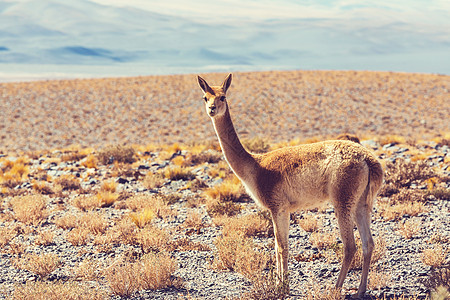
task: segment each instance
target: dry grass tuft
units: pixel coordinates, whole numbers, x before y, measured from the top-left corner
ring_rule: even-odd
[[[57,226],[63,229],[71,229],[76,227],[78,223],[78,221],[77,216],[76,216],[72,214],[65,214],[54,221]]]
[[[17,232],[15,229],[7,227],[1,227],[0,230],[0,247],[2,247],[2,248],[8,244],[17,234]]]
[[[35,244],[39,246],[48,246],[52,244],[54,240],[54,233],[50,231],[41,231],[38,235],[35,240]]]
[[[242,139],[242,143],[245,148],[249,151],[253,153],[265,153],[269,151],[270,149],[270,143],[267,138],[263,137],[253,137],[255,138],[246,139]]]
[[[71,243],[74,246],[79,246],[86,245],[88,238],[90,233],[88,229],[81,227],[80,227],[72,229],[70,232],[68,232],[66,237],[67,241]]]
[[[40,254],[42,255],[34,254],[26,254],[21,259],[16,262],[16,266],[21,269],[23,269],[33,273],[37,275],[42,279],[49,275],[54,271],[60,266],[61,262],[57,254]]]
[[[148,172],[145,176],[143,180],[143,183],[144,187],[150,190],[157,188],[159,188],[164,185],[165,181],[163,177],[160,173],[156,173]]]
[[[421,202],[406,202],[393,205],[390,201],[386,202],[385,200],[384,202],[378,201],[378,207],[380,210],[380,215],[386,220],[398,220],[406,215],[411,216],[416,216],[423,212],[427,212],[426,206]]]
[[[142,228],[144,227],[152,221],[155,217],[156,216],[152,208],[147,207],[136,213],[131,213],[129,216],[133,222],[134,223],[135,223],[138,228]]]
[[[324,289],[323,286],[318,286],[320,285],[316,281],[308,286],[307,289],[308,290],[305,299],[308,300],[340,300],[345,298],[341,295],[341,291],[338,289],[333,288],[335,287],[328,287]]]
[[[389,286],[392,279],[391,276],[388,271],[382,271],[378,269],[380,268],[372,268],[370,272],[369,271],[368,285],[368,289],[373,290],[380,290],[384,288]]]
[[[195,174],[188,168],[180,166],[173,166],[166,168],[163,173],[165,178],[172,180],[185,180],[185,181],[194,179],[195,178]]]
[[[413,182],[417,182],[424,181],[428,179],[433,177],[437,177],[437,174],[423,161],[409,161],[400,158],[394,161],[396,162],[387,161],[385,168],[385,182],[382,187],[380,191],[380,195],[388,197],[399,192],[400,189],[409,187]]]
[[[435,268],[443,266],[446,262],[446,257],[448,252],[448,248],[446,246],[445,248],[440,244],[435,244],[430,247],[430,248],[423,250],[421,257],[421,261],[425,264],[427,265]]]
[[[321,226],[321,222],[319,220],[317,215],[306,215],[305,213],[302,217],[302,218],[297,219],[297,223],[299,224],[301,228],[307,232],[313,232],[317,231],[320,226]]]
[[[245,216],[235,217],[230,217],[216,218],[215,223],[223,226],[222,231],[223,235],[231,235],[235,233],[241,234],[247,237],[259,236],[268,237],[269,223],[267,219],[263,218],[261,214],[250,214]]]
[[[266,267],[269,261],[269,257],[266,253],[255,250],[253,241],[249,238],[238,232],[232,232],[227,235],[223,235],[217,238],[214,243],[218,251],[218,255],[215,261],[215,265],[220,269],[227,269],[233,271],[238,271],[250,279],[254,278],[260,274]]]
[[[114,162],[125,163],[129,164],[135,162],[135,150],[130,146],[126,146],[118,145],[112,146],[112,145],[106,147],[100,151],[97,155],[97,157],[100,163],[105,165],[109,164],[113,164]]]
[[[32,186],[33,190],[34,190],[38,193],[45,195],[51,195],[55,193],[52,188],[47,182],[43,181],[33,181]]]
[[[114,192],[101,190],[96,195],[100,207],[107,207],[111,206],[119,199],[120,195]]]
[[[411,219],[409,219],[404,222],[399,224],[397,228],[397,229],[404,238],[409,239],[410,239],[415,236],[420,232],[421,228],[421,222],[417,220]]]
[[[134,263],[124,263],[116,265],[108,269],[105,274],[110,288],[114,294],[123,297],[129,297],[139,290],[141,289],[154,290],[166,288],[174,285],[178,285],[177,281],[173,279],[173,273],[177,270],[178,266],[177,262],[166,253],[150,253],[145,255],[138,261]]]
[[[192,212],[188,212],[188,214],[184,222],[183,221],[183,226],[187,228],[193,228],[197,230],[198,230],[204,227],[205,225],[203,222],[202,218],[200,213],[196,211],[190,211]]]
[[[189,153],[187,157],[184,162],[184,165],[189,166],[197,165],[205,163],[212,164],[218,163],[218,162],[222,160],[222,153],[214,150],[208,150],[198,153]]]
[[[83,211],[88,211],[97,208],[101,206],[101,202],[99,200],[97,196],[88,195],[90,196],[88,196],[84,195],[80,195],[78,196],[72,200],[72,205],[78,208]]]
[[[86,158],[82,160],[81,165],[89,169],[97,169],[97,166],[98,160],[96,156],[92,154],[91,154],[86,157]]]
[[[288,279],[280,283],[280,279],[276,272],[271,268],[268,274],[261,274],[253,278],[252,279],[252,287],[250,291],[244,295],[243,299],[264,300],[272,300],[285,299],[289,292],[289,284]]]
[[[55,180],[55,183],[59,185],[60,186],[62,190],[77,190],[81,189],[81,187],[80,180],[74,176],[72,175],[62,175]]]
[[[233,180],[226,180],[221,184],[205,191],[207,197],[206,208],[209,215],[213,217],[218,216],[224,215],[231,216],[238,214],[242,209],[241,205],[240,205],[235,202],[241,202],[245,201],[249,198],[245,193],[244,189],[239,181]]]
[[[148,225],[143,228],[137,233],[136,238],[137,242],[141,248],[143,253],[160,252],[166,250],[168,246],[169,242],[169,235],[166,231],[155,226]]]
[[[86,280],[91,281],[96,280],[99,278],[100,274],[100,266],[99,262],[94,260],[95,259],[88,258],[86,259],[85,259],[72,269],[72,273],[75,279],[80,280]]]
[[[325,249],[330,249],[336,246],[338,241],[339,233],[335,231],[333,232],[329,232],[325,233],[321,232],[312,232],[309,238],[310,243],[315,247],[322,250]]]
[[[90,300],[104,300],[108,299],[107,293],[98,288],[95,288],[84,286],[80,283],[71,281],[65,282],[32,282],[28,281],[26,284],[20,285],[16,285],[12,297],[13,300],[42,300],[46,299],[53,300],[60,300],[64,299],[71,300],[81,299]]]
[[[178,283],[173,280],[173,275],[178,268],[178,265],[175,259],[173,259],[166,253],[150,253],[145,255],[144,255],[138,263],[140,268],[141,282],[141,288],[148,290],[154,290],[166,288]]]
[[[158,218],[166,219],[172,216],[174,213],[170,207],[169,208],[169,203],[173,201],[178,201],[178,196],[172,193],[170,196],[166,196],[159,194],[161,195],[136,195],[126,199],[126,207],[134,211],[140,211],[148,208],[152,210]]]
[[[46,201],[43,195],[27,195],[25,196],[18,196],[13,198],[10,203],[11,204],[15,219],[29,225],[36,225],[43,221],[48,216],[48,212],[46,208]]]

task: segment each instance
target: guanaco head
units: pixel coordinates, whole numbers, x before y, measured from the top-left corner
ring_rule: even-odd
[[[221,86],[209,86],[207,82],[202,78],[198,75],[198,82],[200,86],[204,93],[204,97],[203,98],[205,102],[206,110],[208,114],[211,118],[223,115],[226,111],[227,107],[226,98],[226,93],[231,84],[232,78],[232,74],[229,74]]]

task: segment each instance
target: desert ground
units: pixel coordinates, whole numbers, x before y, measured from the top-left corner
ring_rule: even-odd
[[[274,243],[269,214],[255,205],[231,171],[223,157],[194,74],[183,75],[0,83],[0,299],[346,299],[356,292],[361,271],[360,246],[342,291],[331,290],[338,276],[343,250],[332,205],[293,213],[290,222],[289,292],[278,285],[274,273]],[[376,247],[372,261],[367,299],[446,299],[450,294],[450,122],[450,76],[384,72],[327,71],[274,71],[268,72],[234,73],[228,99],[234,124],[245,147],[254,152],[265,152],[279,148],[334,138],[343,132],[353,134],[380,159],[385,172],[385,181],[375,203],[372,226]],[[211,84],[220,84],[227,74],[199,74]]]

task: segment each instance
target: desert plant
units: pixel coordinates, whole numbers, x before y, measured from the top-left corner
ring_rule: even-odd
[[[165,169],[163,173],[165,177],[166,178],[172,180],[191,180],[195,178],[195,174],[188,168],[179,166],[173,166]]]
[[[0,230],[0,247],[2,247],[2,248],[8,244],[17,234],[17,231],[12,228],[6,227],[1,227]]]
[[[204,224],[202,220],[201,214],[196,211],[192,211],[190,212],[189,212],[184,222],[183,221],[183,226],[189,228],[194,228],[198,230],[204,226]]]
[[[40,255],[31,253],[26,255],[21,259],[17,262],[17,266],[21,269],[23,269],[33,273],[37,275],[42,279],[54,271],[60,266],[61,262],[57,254],[42,254]]]
[[[61,176],[55,180],[55,183],[61,186],[62,190],[77,190],[81,188],[80,180],[74,176],[72,175],[63,175]]]
[[[76,227],[78,223],[78,221],[77,216],[76,216],[72,214],[67,214],[58,218],[54,221],[57,226],[63,229],[71,229]]]
[[[169,241],[167,245],[166,250],[170,252],[175,251],[179,252],[182,251],[189,251],[193,250],[198,251],[211,251],[211,248],[207,245],[201,243],[195,242],[185,237],[183,238],[178,239],[170,241]]]
[[[379,268],[372,268],[371,272],[369,273],[368,288],[374,290],[379,290],[388,286],[389,286],[391,275],[387,272],[379,270]]]
[[[398,158],[394,162],[390,161],[387,162],[385,168],[385,183],[382,187],[380,191],[380,196],[389,196],[398,192],[402,188],[409,187],[413,182],[418,181],[423,181],[432,177],[436,176],[435,172],[425,162],[421,161],[409,161]]]
[[[77,246],[86,245],[89,234],[89,230],[85,228],[81,227],[77,227],[68,232],[66,236],[67,241],[71,243],[72,245]]]
[[[117,183],[117,182],[112,179],[104,181],[103,181],[101,185],[100,190],[103,191],[114,193],[116,192],[118,184]]]
[[[140,211],[147,208],[152,209],[156,217],[160,218],[165,219],[173,215],[172,209],[168,205],[174,203],[179,200],[179,195],[175,193],[166,195],[162,194],[154,195],[136,195],[126,199],[126,207],[134,211]]]
[[[150,190],[157,188],[159,188],[164,185],[165,181],[163,177],[160,173],[156,173],[148,172],[145,176],[143,180],[143,186]]]
[[[238,214],[242,209],[241,205],[240,205],[235,202],[242,202],[248,200],[248,197],[245,193],[242,186],[239,181],[231,180],[227,180],[219,185],[211,188],[205,191],[207,197],[206,208],[209,215],[213,217],[215,216],[222,215],[232,216]]]
[[[72,273],[74,277],[74,278],[78,279],[91,280],[97,280],[100,274],[99,269],[99,265],[98,261],[96,261],[90,258],[86,259],[85,259],[72,269]]]
[[[99,201],[98,197],[90,195],[89,196],[83,195],[79,195],[81,196],[78,196],[71,201],[72,205],[78,208],[83,211],[91,210],[95,208],[97,208],[101,206],[101,201]]]
[[[142,228],[146,226],[148,224],[154,219],[155,215],[154,211],[150,208],[145,208],[140,211],[136,213],[132,213],[131,212],[130,217],[134,224],[135,223],[137,227]]]
[[[41,181],[34,181],[32,184],[32,188],[37,192],[44,195],[50,195],[54,194],[54,192],[52,188],[47,182]]]
[[[90,211],[92,212],[83,213],[79,216],[78,223],[77,227],[86,228],[90,233],[95,234],[100,234],[104,233],[108,225],[107,222],[102,214],[98,212]]]
[[[312,232],[309,238],[309,240],[313,246],[319,249],[329,249],[333,247],[337,244],[337,237],[340,235],[335,231],[333,232],[326,232],[328,233],[320,232]]]
[[[249,151],[253,153],[264,153],[269,151],[270,149],[270,142],[266,139],[268,138],[260,137],[256,137],[248,139],[243,139],[242,142],[243,146]]]
[[[435,244],[430,247],[430,248],[423,250],[421,257],[421,261],[425,264],[427,265],[435,268],[443,266],[445,262],[448,249],[444,248],[441,244]]]
[[[198,165],[203,163],[207,163],[211,164],[218,163],[221,159],[222,161],[222,153],[219,152],[211,149],[197,153],[191,153],[189,154],[184,162],[184,165]]]
[[[100,207],[108,207],[113,205],[120,196],[120,195],[114,192],[101,190],[96,194],[98,201]]]
[[[148,225],[143,228],[138,232],[136,237],[137,241],[141,248],[143,253],[155,252],[159,252],[165,250],[168,244],[169,240],[169,236],[166,231],[155,226]]]
[[[15,219],[22,222],[26,224],[31,224],[36,225],[47,217],[48,213],[46,207],[46,201],[43,195],[27,195],[25,196],[18,196],[13,198],[10,203],[12,207],[14,214]]]
[[[266,266],[269,260],[267,254],[255,250],[253,241],[239,232],[232,232],[227,235],[218,236],[214,243],[216,246],[218,253],[215,264],[219,269],[227,269],[233,271],[238,271],[250,279],[259,275]]]
[[[229,235],[235,232],[243,234],[245,237],[260,236],[268,236],[269,221],[261,216],[260,214],[251,214],[238,217],[225,217],[222,219],[218,220],[220,225],[223,225],[222,232],[225,235]]]
[[[95,237],[94,242],[98,244],[133,244],[137,243],[137,236],[138,230],[136,226],[129,217],[124,217],[106,231],[104,235]]]
[[[35,244],[41,246],[47,246],[53,243],[54,237],[54,233],[50,231],[41,231],[35,240]]]
[[[386,242],[383,237],[379,237],[374,241],[375,245],[371,259],[371,266],[377,262],[382,258],[383,258],[386,253]],[[360,269],[362,268],[363,260],[362,244],[359,238],[356,241],[356,252],[352,261],[350,265],[350,270]],[[339,260],[342,261],[344,253],[342,244],[335,243],[331,248],[335,253]]]
[[[95,169],[97,168],[97,164],[98,160],[96,156],[92,154],[89,155],[81,161],[81,165],[87,168],[91,169]]]
[[[124,263],[120,264],[117,264],[110,267],[105,271],[105,276],[108,285],[111,290],[112,294],[122,297],[129,297],[140,289],[140,275],[138,266],[132,263]]]
[[[130,146],[114,145],[116,146],[110,145],[101,150],[97,155],[98,160],[104,165],[111,164],[115,162],[124,163],[133,163],[135,160],[135,150]]]
[[[27,281],[27,283],[20,285],[16,285],[13,292],[12,297],[13,300],[43,300],[47,299],[52,300],[104,300],[108,299],[107,293],[99,288],[94,288],[82,285],[81,283],[71,281],[65,282],[53,282],[31,281]]]
[[[421,202],[406,202],[397,204],[393,204],[389,202],[381,202],[380,200],[377,204],[380,211],[380,215],[386,220],[397,220],[406,215],[412,216],[416,216],[423,212],[427,211],[425,205]]]
[[[409,219],[404,222],[399,224],[398,226],[398,230],[403,237],[407,239],[411,239],[411,238],[419,233],[421,228],[421,225],[419,221],[411,219]]]
[[[319,223],[320,223],[317,215],[304,215],[303,218],[301,218],[297,219],[297,223],[299,224],[301,228],[307,232],[312,232],[317,231],[320,225]]]
[[[267,274],[262,274],[252,279],[252,287],[250,291],[244,295],[244,299],[263,300],[278,300],[285,299],[289,292],[289,285],[288,280],[281,281],[279,277],[272,266]]]
[[[174,283],[173,275],[178,268],[177,262],[166,253],[148,253],[141,258],[139,262],[137,262],[140,272],[140,288],[148,290],[155,290],[169,287],[173,285]]]

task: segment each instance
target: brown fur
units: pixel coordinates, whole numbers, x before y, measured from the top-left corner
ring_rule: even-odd
[[[287,279],[289,214],[294,210],[316,207],[328,200],[334,205],[344,246],[344,261],[335,287],[341,288],[356,249],[353,231],[355,222],[362,238],[364,260],[361,281],[357,295],[359,297],[363,296],[366,290],[369,265],[374,245],[370,231],[370,216],[374,199],[382,183],[383,173],[381,166],[374,155],[356,140],[348,136],[340,137],[347,140],[335,140],[278,149],[264,154],[253,154],[246,151],[240,142],[232,122],[225,96],[231,82],[231,73],[221,86],[210,87],[203,78],[198,77],[199,85],[205,93],[204,97],[207,113],[211,118],[225,157],[232,170],[240,179],[253,199],[260,205],[270,211],[274,227],[277,270],[282,280]]]

